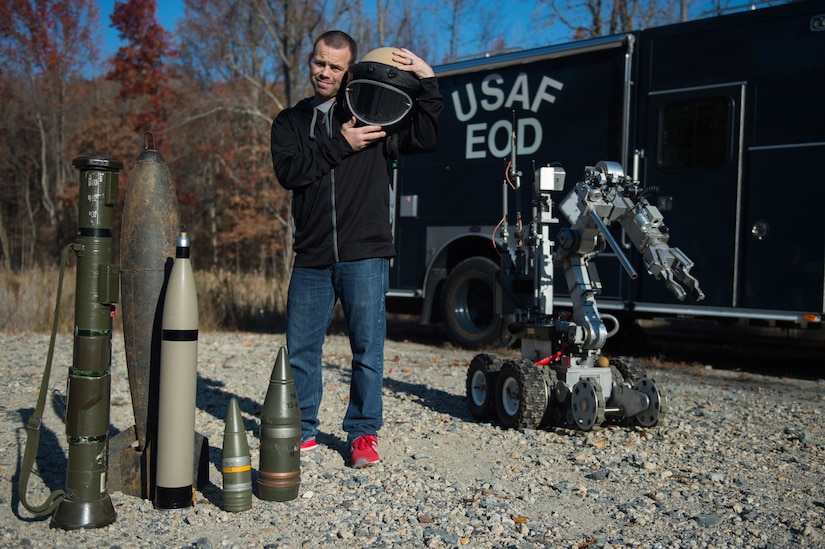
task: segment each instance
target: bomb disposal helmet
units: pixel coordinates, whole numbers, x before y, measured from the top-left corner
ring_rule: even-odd
[[[352,65],[350,69],[351,79],[346,86],[345,95],[345,107],[358,121],[366,125],[379,125],[389,134],[401,129],[409,124],[420,90],[420,81],[412,74],[405,71],[399,71],[392,60],[392,53],[397,48],[383,47],[371,51],[364,56],[361,61]]]

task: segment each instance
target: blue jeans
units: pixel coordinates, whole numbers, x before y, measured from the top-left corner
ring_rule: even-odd
[[[356,438],[365,434],[376,435],[383,422],[382,388],[383,384],[383,354],[386,331],[386,316],[385,297],[388,290],[389,260],[381,258],[347,262],[340,262],[325,268],[294,268],[289,286],[287,310],[287,348],[301,412],[301,441],[317,436],[319,423],[318,414],[323,391],[322,368],[322,350],[326,331],[331,322],[334,304],[339,299],[345,316],[352,354],[352,368],[349,403],[343,422],[343,429],[348,433],[348,446]]]

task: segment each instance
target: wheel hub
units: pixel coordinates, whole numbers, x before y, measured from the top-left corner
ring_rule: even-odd
[[[585,430],[590,430],[595,425],[599,424],[604,421],[604,401],[601,389],[598,383],[591,378],[581,378],[574,386],[571,392],[571,409],[575,425],[580,429]]]
[[[648,427],[654,426],[658,421],[659,416],[667,413],[667,397],[657,387],[654,381],[649,378],[640,378],[635,384],[634,389],[646,395],[649,399],[650,404],[646,410],[636,415],[635,417],[638,423],[643,426]]]

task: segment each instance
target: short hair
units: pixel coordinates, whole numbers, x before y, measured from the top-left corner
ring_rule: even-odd
[[[347,47],[351,53],[350,64],[353,64],[357,58],[357,45],[353,38],[343,31],[337,30],[331,30],[323,33],[316,39],[313,45],[313,56],[318,43],[321,42],[335,49],[339,49]]]

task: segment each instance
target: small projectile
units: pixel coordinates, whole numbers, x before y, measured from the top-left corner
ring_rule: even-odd
[[[251,462],[246,433],[238,404],[236,398],[231,397],[226,415],[222,454],[222,469],[224,510],[230,512],[239,512],[249,510],[251,506],[252,489],[251,474]]]
[[[258,492],[261,499],[269,501],[287,501],[297,498],[300,482],[300,410],[292,372],[285,349],[281,346],[273,368],[260,419],[260,465],[258,477]]]
[[[162,509],[175,509],[191,506],[193,500],[195,420],[195,409],[197,374],[198,328],[198,308],[196,287],[190,259],[190,240],[183,229],[177,240],[175,259],[169,278],[163,309],[158,412],[157,469],[157,482],[154,501],[156,507]]]

